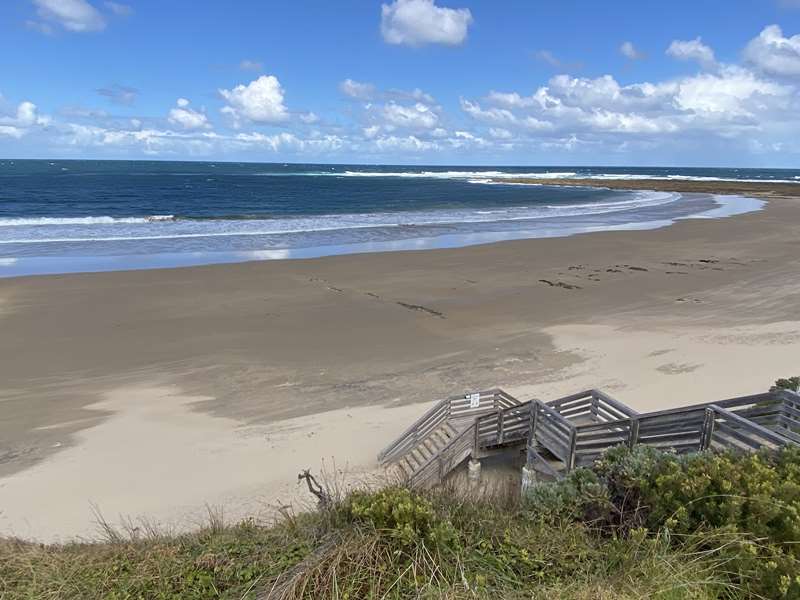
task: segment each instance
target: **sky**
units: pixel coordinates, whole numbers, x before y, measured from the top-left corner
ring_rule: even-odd
[[[81,158],[409,164],[800,167],[800,0],[675,0],[668,2],[569,0],[346,0],[326,1],[206,0],[3,0],[0,4],[0,158]]]

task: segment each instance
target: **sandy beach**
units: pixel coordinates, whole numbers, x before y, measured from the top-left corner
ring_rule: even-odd
[[[799,185],[791,184],[603,181],[606,187],[747,194],[769,200],[763,211],[725,219],[692,219],[659,230],[594,233],[562,238],[516,241],[455,249],[338,256],[309,260],[260,262],[174,269],[0,279],[0,534],[48,541],[95,536],[97,512],[110,521],[143,519],[167,527],[189,527],[205,514],[207,505],[223,507],[227,517],[268,516],[275,507],[308,499],[295,477],[303,468],[341,470],[353,481],[376,476],[375,454],[438,397],[498,386],[521,398],[548,398],[598,386],[639,410],[692,403],[765,390],[776,378],[800,373]]]

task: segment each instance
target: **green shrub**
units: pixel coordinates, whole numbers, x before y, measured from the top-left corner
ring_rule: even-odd
[[[663,532],[678,539],[700,535],[708,539],[708,546],[721,545],[730,570],[741,581],[751,581],[753,592],[769,598],[800,598],[800,447],[754,453],[696,453],[677,456],[640,445],[632,451],[621,446],[607,451],[594,467],[595,480],[588,485],[575,484],[591,478],[577,471],[565,480],[537,488],[531,496],[532,510],[549,514],[553,505],[568,509],[560,513],[561,518],[570,514],[583,521],[589,519],[608,535],[627,535],[641,526],[653,534]]]
[[[771,391],[773,391],[781,389],[785,389],[797,392],[800,391],[800,376],[796,376],[788,378],[783,378],[776,380],[775,384],[771,387]]]
[[[376,529],[386,534],[404,546],[411,546],[420,542],[428,542],[435,547],[453,546],[458,538],[452,524],[446,519],[440,517],[434,510],[432,503],[421,495],[403,487],[389,487],[376,492],[355,492],[349,497],[347,507],[354,520],[368,523]]]

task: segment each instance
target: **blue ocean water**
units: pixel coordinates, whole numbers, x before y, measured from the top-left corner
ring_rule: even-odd
[[[761,202],[693,194],[612,191],[600,188],[569,188],[546,186],[551,179],[586,177],[601,181],[610,177],[716,180],[768,180],[800,183],[800,170],[539,167],[407,167],[391,166],[133,161],[0,160],[0,276],[52,272],[87,271],[313,256],[342,253],[457,246],[501,240],[564,235],[607,229],[656,227],[693,216],[722,216],[760,208]],[[501,180],[513,177],[539,178],[543,185],[504,184]]]

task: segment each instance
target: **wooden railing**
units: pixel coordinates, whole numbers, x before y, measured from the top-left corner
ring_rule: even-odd
[[[776,395],[782,399],[783,403],[782,409],[777,419],[776,428],[780,433],[796,443],[800,444],[800,394],[786,390],[776,392]]]
[[[790,443],[800,444],[800,394],[782,390],[641,414],[597,390],[589,390],[547,403],[537,400],[521,403],[500,389],[480,393],[480,402],[470,395],[451,397],[436,404],[380,454],[380,461],[387,462],[409,452],[446,422],[452,424],[456,433],[446,446],[432,456],[411,475],[410,484],[424,486],[439,482],[468,456],[481,457],[505,447],[526,443],[529,463],[536,460],[554,474],[562,475],[576,467],[591,465],[606,449],[620,445],[646,445],[679,453],[709,449],[733,449],[750,450],[765,447],[775,448]],[[544,448],[558,461],[550,464],[542,456],[540,448]],[[558,470],[553,466],[561,463]]]
[[[713,404],[707,408],[701,449],[715,448],[745,450],[756,450],[763,447],[772,448],[777,448],[792,442],[784,436],[720,406]]]
[[[763,447],[775,447],[791,442],[800,443],[800,395],[786,390],[727,399],[712,404],[705,403],[640,414],[597,390],[591,390],[563,398],[547,404],[561,419],[539,407],[531,416],[531,440],[542,445],[564,464],[564,473],[575,467],[591,465],[607,448],[624,444],[630,447],[639,444],[682,453],[713,448],[755,449]],[[529,441],[529,455],[541,458],[537,452],[532,453]]]
[[[530,402],[525,402],[517,405],[500,408],[491,413],[476,418],[474,433],[474,447],[478,450],[501,445],[518,440],[523,440],[527,438],[529,427]]]
[[[466,459],[473,452],[474,426],[465,428],[443,448],[410,476],[408,480],[408,484],[415,487],[428,487],[441,482],[444,478],[448,474]]]
[[[451,423],[457,431],[466,427],[478,417],[485,414],[495,412],[500,409],[509,408],[521,404],[516,398],[499,389],[493,389],[477,393],[454,396],[439,401],[389,445],[378,455],[379,463],[384,464],[410,451],[431,434],[447,422]]]
[[[585,418],[594,421],[610,421],[627,418],[638,414],[635,410],[616,400],[599,390],[591,389],[546,403],[567,419],[579,420]]]

